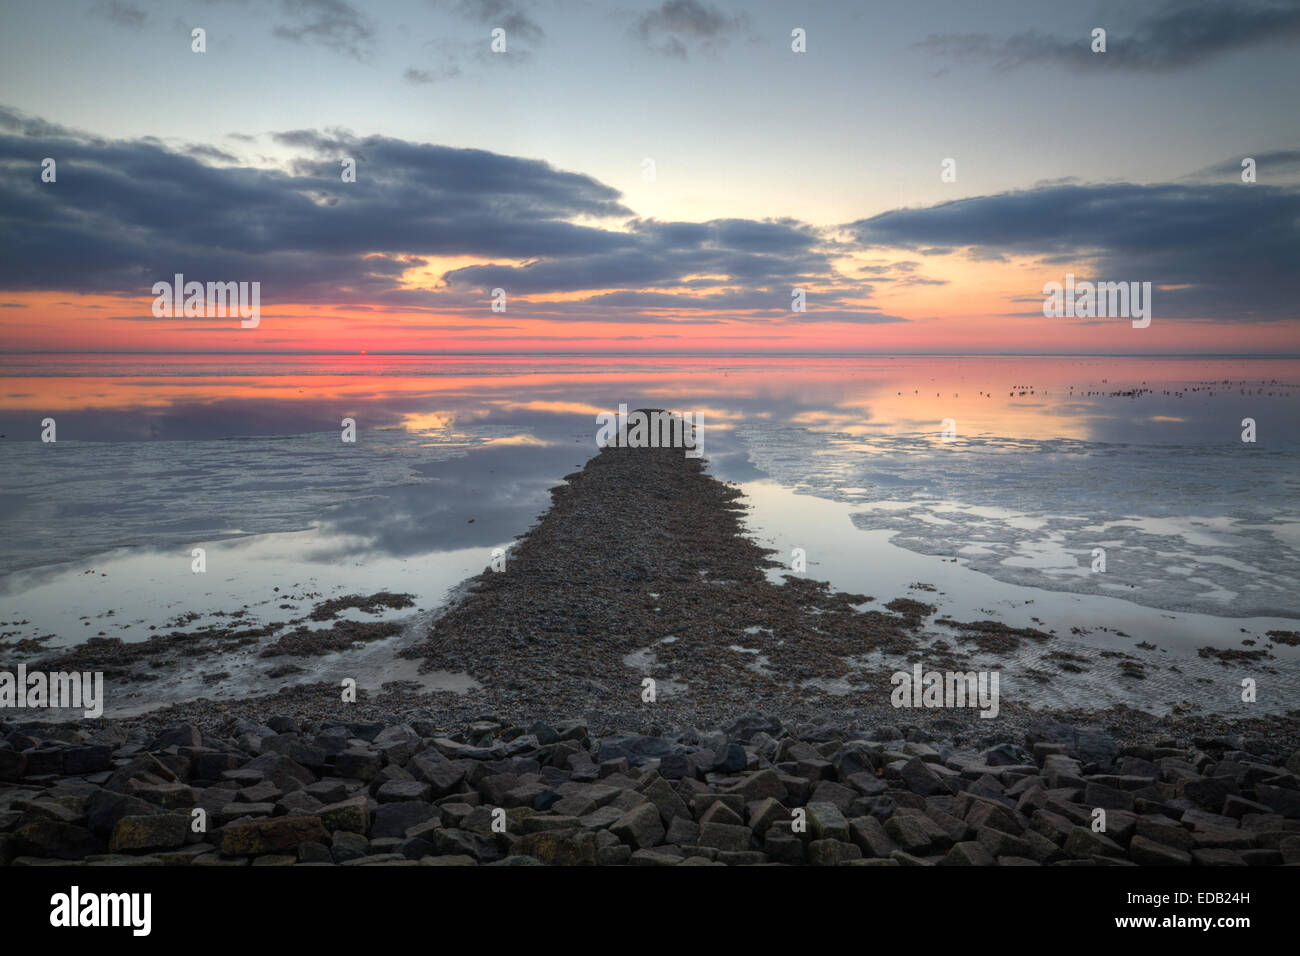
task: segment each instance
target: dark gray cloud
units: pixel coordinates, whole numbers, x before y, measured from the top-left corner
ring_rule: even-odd
[[[725,46],[733,39],[751,37],[754,29],[746,12],[729,13],[700,0],[666,0],[661,5],[640,15],[631,28],[631,34],[648,48],[666,56],[683,59],[694,53],[714,50]]]
[[[465,19],[489,29],[501,28],[506,31],[508,45],[513,41],[520,38],[532,44],[540,43],[546,37],[542,25],[528,13],[524,4],[510,0],[435,0],[435,6],[447,10]]]
[[[429,60],[409,67],[401,75],[405,82],[417,85],[427,85],[444,82],[483,69],[519,66],[533,62],[533,48],[544,41],[545,33],[541,25],[530,17],[519,4],[504,0],[432,0],[433,6],[443,13],[475,25],[471,35],[465,36],[463,30],[453,37],[444,29],[423,44],[429,51]],[[500,53],[494,51],[491,31],[498,28],[505,30],[505,49]]]
[[[635,219],[615,190],[587,176],[555,169],[542,161],[379,137],[359,137],[344,129],[301,129],[267,134],[295,154],[286,169],[249,167],[221,149],[146,139],[104,141],[0,108],[0,240],[11,253],[0,264],[0,290],[62,289],[139,297],[177,271],[196,281],[260,281],[265,315],[278,302],[370,303],[411,312],[472,314],[488,308],[490,289],[507,289],[511,318],[670,322],[788,319],[792,287],[808,289],[808,318],[864,322],[902,321],[858,305],[872,285],[837,275],[831,259],[844,251],[817,229],[792,219],[723,219],[700,223]],[[403,288],[401,275],[441,257],[475,257],[481,264],[449,271],[441,288]],[[529,303],[522,296],[589,291],[586,299]],[[58,182],[41,183],[39,157],[58,161]],[[340,176],[345,158],[356,162],[356,182],[345,183]]]
[[[375,37],[373,22],[370,17],[343,0],[279,0],[279,14],[289,22],[277,24],[273,30],[273,36],[299,43],[316,45],[344,53],[359,60],[369,59]]]
[[[10,132],[29,138],[75,137],[82,138],[90,138],[88,134],[63,125],[49,122],[42,118],[27,115],[18,110],[0,105],[0,131]]]
[[[237,163],[239,158],[228,152],[207,144],[189,144],[182,148],[186,154],[205,160],[230,163]]]
[[[145,24],[148,18],[145,12],[130,4],[116,0],[94,4],[89,10],[92,15],[129,29],[141,29]]]
[[[1204,2],[1174,0],[1149,13],[1138,4],[1118,16],[1098,16],[1094,26],[1107,29],[1107,52],[1092,53],[1090,30],[1069,37],[1032,30],[1001,37],[985,33],[933,34],[916,46],[935,54],[953,59],[987,61],[999,69],[1012,69],[1031,64],[1049,63],[1084,69],[1156,72],[1179,70],[1227,53],[1269,45],[1294,45],[1300,38],[1300,3],[1295,0],[1211,0]]]
[[[451,271],[446,276],[453,288],[507,288],[520,293],[575,291],[595,288],[674,287],[690,275],[725,276],[730,281],[753,286],[783,286],[787,288],[827,276],[832,271],[828,254],[819,249],[819,237],[812,228],[784,221],[718,220],[702,223],[682,223],[641,220],[630,223],[626,245],[572,257],[547,259],[522,266],[496,265],[473,266]],[[714,279],[709,286],[721,284]]]
[[[928,278],[915,274],[921,264],[915,261],[904,260],[895,262],[875,262],[862,265],[856,269],[856,274],[869,277],[872,282],[892,283],[896,287],[924,285],[937,286],[950,284],[949,280]]]
[[[461,68],[455,64],[446,64],[429,70],[423,70],[412,67],[406,69],[403,74],[403,78],[406,82],[418,85],[427,85],[455,78],[461,74]]]
[[[1112,184],[1052,187],[964,199],[926,208],[894,210],[848,225],[863,245],[920,250],[937,248],[962,249],[977,258],[1023,256],[1057,272],[1087,268],[1091,279],[1145,281],[1168,287],[1155,293],[1161,315],[1257,320],[1295,318],[1294,276],[1300,257],[1300,189],[1239,182],[1235,184]]]
[[[475,150],[456,149],[375,137],[359,139],[341,132],[291,131],[275,137],[305,154],[291,172],[264,168],[213,166],[156,142],[95,140],[62,133],[64,129],[5,110],[0,114],[0,230],[8,254],[0,264],[0,285],[6,288],[59,288],[136,293],[177,270],[210,279],[257,279],[303,296],[358,298],[394,289],[399,269],[422,256],[473,255],[489,259],[587,255],[632,244],[622,233],[569,222],[575,217],[628,217],[616,191],[584,175],[555,170],[546,163]],[[58,162],[57,183],[40,182],[40,159],[48,155]],[[340,162],[345,156],[357,159],[357,183],[342,183]],[[24,128],[44,135],[23,137]]]
[[[1255,159],[1257,182],[1266,183],[1282,181],[1291,182],[1300,176],[1300,149],[1268,150],[1249,154],[1249,158]],[[1229,159],[1193,173],[1188,178],[1202,180],[1234,181],[1239,182],[1243,171],[1242,162],[1248,156],[1244,155],[1239,158]]]

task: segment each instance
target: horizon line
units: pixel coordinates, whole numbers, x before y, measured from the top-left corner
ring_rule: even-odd
[[[997,357],[1010,358],[1265,358],[1290,359],[1300,358],[1300,353],[1154,352],[1150,353],[1030,352],[860,352],[718,351],[681,352],[675,351],[546,351],[528,350],[484,351],[291,350],[227,351],[139,350],[12,350],[0,353],[0,357],[27,355],[170,356],[284,356],[307,355],[332,356],[485,356],[583,356],[708,357],[833,357],[837,358],[930,357],[961,358]]]

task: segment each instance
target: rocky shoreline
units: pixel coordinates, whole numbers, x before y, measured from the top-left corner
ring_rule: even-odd
[[[980,748],[941,740],[914,726],[785,725],[778,717],[749,713],[720,730],[597,736],[580,720],[520,725],[485,716],[452,733],[427,718],[395,723],[234,718],[215,734],[186,723],[161,729],[24,724],[0,726],[0,862],[14,866],[575,865],[1189,866],[1300,865],[1300,750],[1283,757],[1256,738],[1234,736],[1121,745],[1104,732],[1046,719],[1035,720],[1021,740]]]

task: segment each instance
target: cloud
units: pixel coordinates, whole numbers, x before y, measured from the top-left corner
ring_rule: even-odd
[[[229,152],[207,144],[189,144],[183,147],[185,154],[205,160],[232,163],[238,162],[238,158]]]
[[[820,238],[811,228],[784,221],[718,220],[702,223],[660,222],[652,219],[629,222],[624,244],[578,256],[548,259],[523,265],[484,265],[454,269],[445,276],[452,288],[506,288],[518,293],[568,292],[594,288],[675,288],[691,275],[725,277],[708,284],[783,285],[788,306],[789,287],[827,276],[831,271],[829,255],[817,248]]]
[[[279,24],[273,30],[273,36],[299,43],[314,45],[341,52],[362,61],[369,58],[374,39],[374,31],[371,19],[343,0],[279,0],[280,13],[291,22],[287,25]]]
[[[795,219],[722,219],[701,223],[637,219],[616,190],[586,175],[556,169],[542,161],[376,136],[360,137],[345,129],[299,129],[266,134],[295,155],[285,168],[238,165],[225,151],[155,139],[102,140],[0,108],[0,240],[12,253],[0,262],[0,289],[96,292],[141,298],[177,271],[194,281],[259,281],[264,311],[293,302],[386,307],[447,318],[486,309],[491,288],[508,290],[510,319],[673,322],[790,321],[791,288],[806,288],[810,310],[796,321],[902,322],[861,305],[872,285],[837,274],[831,259],[844,253],[819,230]],[[57,183],[43,184],[36,156],[53,156],[59,162]],[[342,159],[356,160],[356,182],[341,181]],[[440,260],[474,261],[437,275]]]
[[[1238,182],[1234,184],[1111,184],[1050,187],[964,199],[924,208],[892,210],[847,226],[864,247],[965,250],[972,258],[1016,256],[1035,260],[1045,271],[1045,278],[1059,279],[1068,268],[1083,277],[1117,281],[1150,281],[1158,287],[1155,297],[1161,315],[1256,320],[1295,319],[1294,264],[1300,261],[1300,189]]]
[[[1290,45],[1300,39],[1300,4],[1292,0],[1212,0],[1203,3],[1174,0],[1130,26],[1121,23],[1096,23],[1107,30],[1107,52],[1091,52],[1091,30],[1070,37],[1030,30],[1001,38],[985,33],[933,34],[915,46],[933,54],[959,60],[990,61],[997,69],[1008,70],[1032,64],[1051,63],[1078,69],[1165,72],[1187,68],[1229,53],[1270,45]]]
[[[1249,158],[1255,159],[1257,182],[1266,183],[1284,181],[1293,181],[1300,177],[1300,149],[1274,150],[1252,153]],[[1231,158],[1198,171],[1190,175],[1188,179],[1240,182],[1243,170],[1242,161],[1248,156],[1244,155],[1240,157]]]
[[[435,70],[420,70],[413,67],[407,68],[403,74],[403,78],[406,82],[418,85],[427,85],[454,78],[460,75],[461,71],[459,66],[450,64]]]
[[[919,262],[908,260],[894,262],[882,261],[869,262],[860,266],[855,270],[856,274],[869,277],[872,282],[892,283],[896,287],[927,286],[939,286],[951,284],[949,280],[928,278],[914,274],[920,266]]]
[[[542,26],[527,13],[521,4],[511,0],[441,0],[437,5],[471,21],[491,29],[501,28],[506,31],[507,43],[519,38],[533,44],[541,43],[546,36]]]
[[[88,138],[88,134],[59,124],[49,122],[41,118],[26,115],[20,111],[0,105],[0,130],[19,134],[24,137],[41,138],[72,136],[84,138]]]
[[[342,132],[289,131],[273,138],[302,152],[291,173],[271,168],[214,166],[158,142],[95,139],[68,134],[60,127],[0,108],[0,234],[11,253],[0,264],[0,287],[15,289],[58,288],[138,294],[176,270],[206,280],[259,279],[269,291],[323,299],[363,297],[397,289],[402,256],[477,256],[509,259],[585,255],[631,243],[620,233],[570,221],[631,216],[615,190],[583,175],[557,170],[540,161],[376,137],[359,139]],[[59,163],[57,183],[42,183],[34,156],[53,156]],[[342,183],[339,160],[347,155],[358,159],[358,182]],[[35,138],[11,131],[37,130]]]
[[[429,65],[419,64],[410,66],[401,74],[405,82],[417,85],[429,85],[457,78],[477,67],[489,68],[516,67],[533,62],[533,51],[529,47],[541,44],[546,37],[543,28],[525,12],[519,4],[505,0],[433,0],[433,6],[476,25],[472,36],[449,36],[444,33],[427,41],[424,46],[432,49],[432,60]],[[493,51],[494,38],[488,32],[499,28],[505,30],[505,49],[500,53]]]
[[[126,28],[138,30],[142,28],[147,20],[146,12],[120,0],[111,0],[105,3],[97,3],[90,8],[90,13],[95,16]]]
[[[692,54],[724,47],[736,36],[752,36],[752,26],[747,13],[728,14],[700,0],[666,0],[662,5],[639,16],[631,29],[631,34],[648,48],[663,55],[684,60]]]

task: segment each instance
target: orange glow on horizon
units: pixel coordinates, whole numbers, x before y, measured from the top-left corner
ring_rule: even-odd
[[[592,293],[513,299],[505,312],[493,313],[487,300],[476,312],[402,309],[380,304],[325,305],[263,302],[260,325],[244,330],[235,318],[153,318],[150,299],[55,292],[8,294],[0,311],[0,331],[6,351],[137,352],[250,352],[316,351],[360,354],[403,352],[587,352],[591,351],[888,353],[1025,353],[1066,354],[1293,353],[1300,338],[1300,319],[1257,323],[1160,319],[1157,311],[1149,328],[1133,329],[1128,319],[1047,319],[1040,315],[1036,292],[1043,280],[1042,272],[1009,265],[983,270],[966,263],[947,284],[893,286],[881,282],[856,304],[907,320],[875,323],[817,319],[816,291],[810,289],[807,313],[761,315],[745,312],[684,313],[654,308],[648,314],[680,317],[675,321],[621,321],[613,308],[609,318],[538,319],[510,313],[561,305]]]

